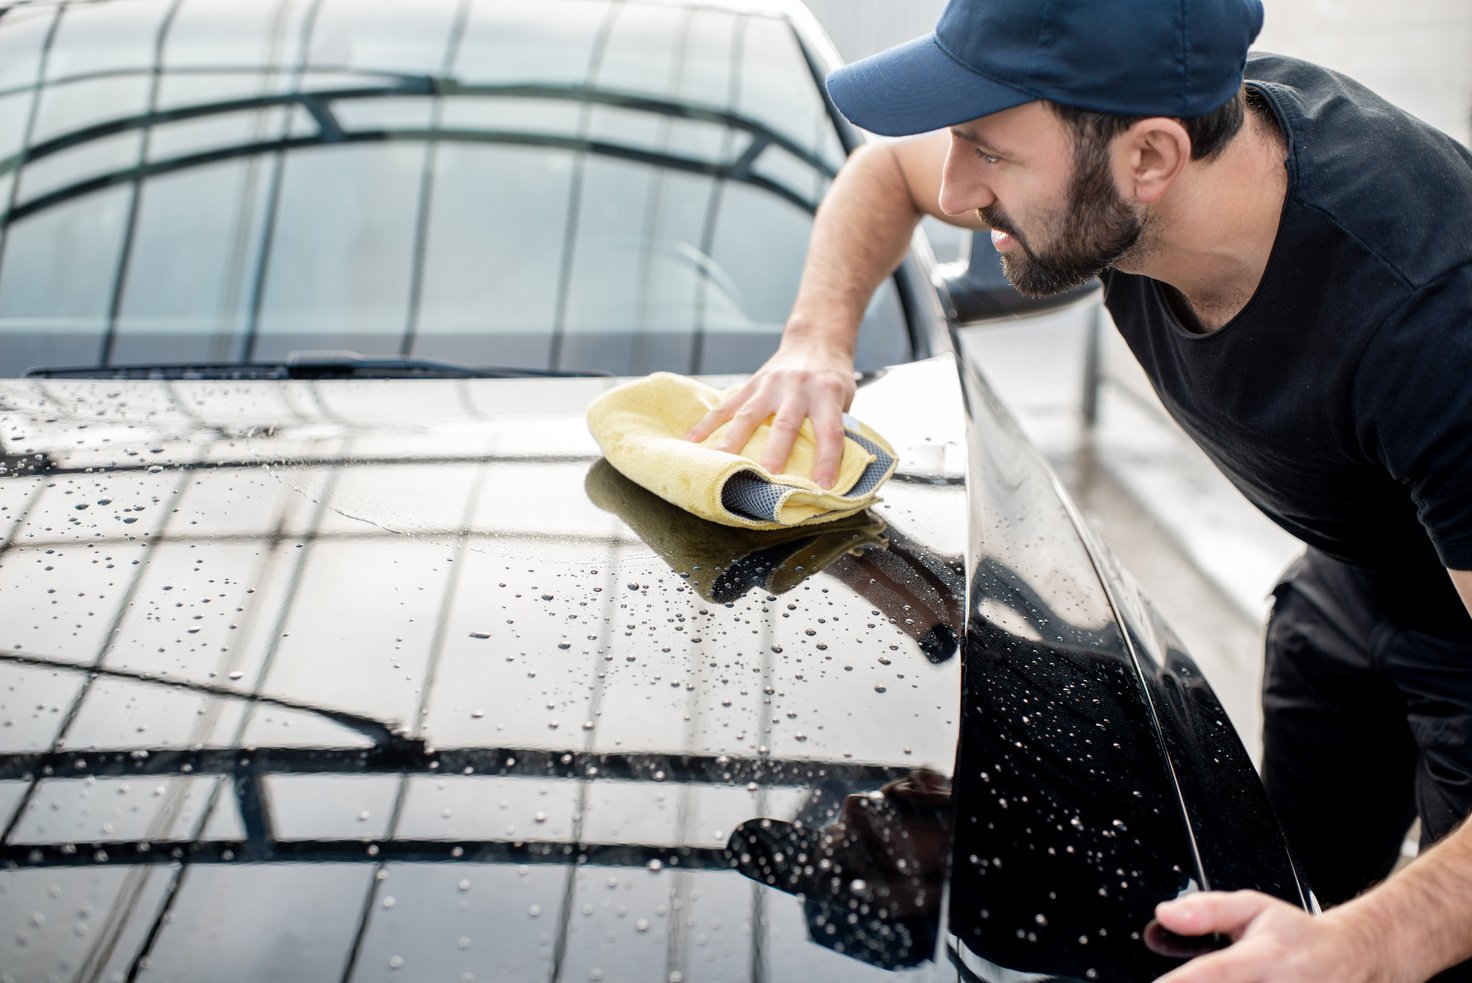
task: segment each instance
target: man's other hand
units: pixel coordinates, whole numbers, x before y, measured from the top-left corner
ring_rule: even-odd
[[[781,472],[785,466],[804,418],[812,418],[817,446],[813,480],[826,489],[834,486],[844,447],[842,416],[851,403],[856,390],[851,357],[818,349],[793,349],[783,346],[754,375],[685,433],[686,440],[702,441],[723,424],[730,422],[715,449],[734,453],[741,449],[761,423],[772,417],[771,433],[759,463],[771,473]]]
[[[1197,893],[1156,906],[1156,921],[1147,930],[1146,943],[1168,955],[1178,954],[1155,926],[1161,926],[1181,937],[1218,933],[1232,940],[1228,947],[1197,958],[1160,978],[1156,983],[1368,983],[1387,978],[1377,966],[1379,955],[1373,942],[1352,923],[1337,917],[1334,911],[1317,917],[1268,895],[1253,891]]]

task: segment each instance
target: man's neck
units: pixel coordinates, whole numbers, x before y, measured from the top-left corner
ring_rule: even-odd
[[[1121,269],[1151,277],[1173,286],[1189,309],[1181,312],[1197,323],[1192,326],[1207,333],[1219,329],[1239,313],[1255,293],[1262,278],[1275,241],[1287,186],[1285,139],[1268,109],[1249,108],[1243,128],[1217,160],[1192,163],[1155,217],[1155,237],[1138,269]]]

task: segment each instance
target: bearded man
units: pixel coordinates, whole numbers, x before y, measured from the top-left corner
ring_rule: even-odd
[[[1264,681],[1264,784],[1311,886],[1329,910],[1315,917],[1255,892],[1199,894],[1162,904],[1156,917],[1177,934],[1224,933],[1234,944],[1171,972],[1167,981],[1423,980],[1472,956],[1472,723],[1472,153],[1343,76],[1291,58],[1246,54],[1263,21],[1260,0],[950,0],[933,34],[839,70],[827,82],[837,109],[863,129],[908,140],[868,143],[849,159],[820,208],[798,296],[776,355],[688,435],[699,440],[729,420],[726,449],[738,448],[761,420],[775,419],[763,464],[779,470],[805,417],[820,437],[816,480],[831,486],[841,451],[841,413],[853,398],[853,341],[871,292],[897,265],[922,214],[988,229],[1010,280],[1022,293],[1048,295],[1100,276],[1106,306],[1170,412],[1252,502],[1309,547],[1275,591]],[[1408,825],[1420,815],[1423,854],[1388,879]]]

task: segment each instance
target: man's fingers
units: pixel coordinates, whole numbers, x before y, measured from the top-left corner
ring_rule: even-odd
[[[812,479],[824,488],[832,488],[836,480],[844,449],[844,437],[841,415],[830,406],[815,411],[814,424],[817,449]]]
[[[705,439],[716,429],[734,415],[735,408],[723,404],[709,412],[693,425],[684,435],[685,440],[699,442]]]
[[[1158,920],[1152,920],[1147,924],[1144,935],[1144,941],[1151,950],[1167,957],[1185,959],[1193,958],[1208,953],[1222,946],[1222,936],[1215,933],[1204,935],[1185,935],[1166,930]]]
[[[765,405],[767,401],[749,383],[728,396],[686,432],[685,439],[697,442],[703,441],[721,426],[729,424],[714,448],[728,452],[735,452],[743,448],[759,424],[771,415],[772,410]]]
[[[774,418],[762,456],[761,463],[768,471],[774,474],[781,472],[788,461],[804,417],[800,411],[795,412],[784,408]]]
[[[1254,945],[1250,942],[1241,942],[1226,949],[1209,955],[1199,957],[1157,979],[1155,983],[1261,983],[1268,979],[1282,956],[1270,947]]]
[[[1166,929],[1181,935],[1201,935],[1215,932],[1238,938],[1250,922],[1271,905],[1282,903],[1268,895],[1252,891],[1197,893],[1158,905],[1156,909],[1156,918]]]
[[[740,406],[731,418],[727,427],[720,440],[714,445],[716,449],[731,453],[737,453],[744,447],[760,424],[772,416],[772,410],[764,405],[758,405],[757,400],[749,400]]]
[[[787,464],[805,418],[812,417],[817,444],[812,480],[828,489],[835,484],[844,448],[841,414],[854,395],[852,382],[845,386],[842,379],[823,377],[811,372],[796,373],[764,368],[693,425],[683,437],[699,443],[724,426],[720,439],[710,446],[729,453],[739,453],[762,422],[772,418],[772,427],[760,461],[771,473],[780,473]]]
[[[1175,933],[1177,939],[1214,932],[1237,940],[1221,951],[1201,956],[1160,978],[1156,983],[1316,983],[1354,979],[1382,978],[1374,968],[1377,956],[1363,947],[1334,915],[1314,916],[1281,900],[1251,890],[1227,893],[1203,892],[1156,906],[1156,922]],[[1156,951],[1163,951],[1159,938],[1151,935],[1156,923],[1146,929],[1146,943]]]
[[[752,384],[749,382],[725,399],[693,425],[684,435],[684,439],[696,442],[702,441],[723,424],[730,420],[751,396]]]

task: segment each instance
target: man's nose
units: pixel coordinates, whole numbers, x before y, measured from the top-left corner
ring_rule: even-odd
[[[956,215],[987,207],[995,203],[996,199],[982,172],[982,163],[977,159],[969,146],[953,139],[943,166],[941,185],[938,197],[938,206],[945,214]]]

